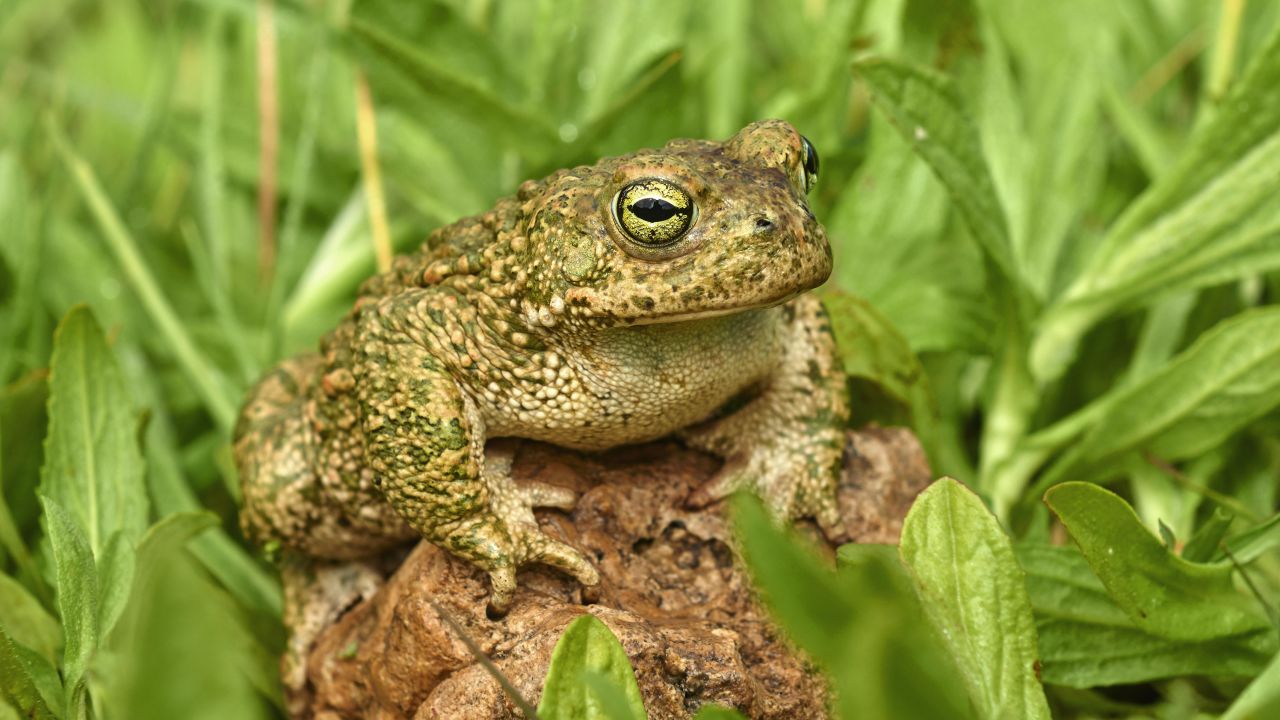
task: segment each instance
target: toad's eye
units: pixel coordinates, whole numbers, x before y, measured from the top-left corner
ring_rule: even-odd
[[[812,143],[805,137],[801,135],[803,158],[803,165],[805,173],[805,188],[806,192],[810,191],[816,183],[819,173],[819,169],[820,163],[818,153]]]
[[[694,213],[694,205],[691,197],[686,191],[669,181],[656,178],[648,178],[635,181],[623,187],[617,195],[614,204],[614,211],[618,224],[625,234],[642,245],[653,247],[667,245],[676,241],[686,233],[692,224]]]

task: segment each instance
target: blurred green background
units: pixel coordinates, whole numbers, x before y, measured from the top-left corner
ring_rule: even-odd
[[[279,712],[273,672],[282,637],[277,580],[241,540],[235,523],[238,489],[227,443],[241,394],[276,359],[314,346],[376,267],[357,127],[357,84],[368,79],[390,236],[397,252],[416,247],[433,228],[484,210],[528,177],[683,137],[725,138],[753,119],[784,117],[811,139],[823,158],[812,207],[829,229],[837,265],[826,291],[855,388],[859,419],[913,425],[939,474],[953,475],[977,491],[1019,543],[1047,542],[1055,531],[1038,500],[1047,486],[1066,479],[1106,482],[1175,547],[1213,523],[1216,509],[1229,513],[1222,534],[1259,527],[1276,512],[1280,465],[1280,341],[1272,310],[1280,291],[1280,3],[1236,0],[1099,0],[505,1],[0,0],[0,468],[6,512],[0,513],[0,627],[0,669],[26,668],[32,687],[0,687],[0,697],[40,694],[51,717],[250,717]],[[141,457],[126,438],[88,448],[138,490],[120,548],[90,532],[86,567],[97,576],[95,614],[119,606],[120,619],[97,617],[94,632],[69,620],[61,568],[78,556],[43,516],[36,490],[76,505],[74,486],[47,476],[78,447],[44,439],[54,329],[73,306],[89,307],[110,347],[83,313],[67,319],[65,361],[83,380],[63,392],[97,398],[96,426],[138,427]],[[1155,673],[1112,693],[1084,689],[1109,682],[1067,681],[1050,695],[1058,715],[1190,717],[1220,710],[1259,667],[1255,662],[1225,685]],[[1271,599],[1280,583],[1276,553],[1257,553],[1253,581]],[[74,526],[102,509],[81,502],[67,518]],[[895,62],[853,66],[871,56]]]

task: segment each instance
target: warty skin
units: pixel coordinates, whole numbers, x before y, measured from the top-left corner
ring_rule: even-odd
[[[573,493],[552,485],[516,485],[509,476],[513,447],[494,438],[526,438],[584,450],[599,450],[679,433],[686,443],[726,459],[722,471],[688,500],[701,507],[741,488],[755,491],[780,518],[814,517],[829,536],[842,533],[835,495],[849,407],[826,313],[810,291],[831,272],[831,252],[823,229],[808,209],[806,195],[816,177],[817,158],[808,142],[784,121],[751,124],[725,143],[683,140],[527,182],[488,212],[438,230],[419,251],[397,258],[391,271],[367,280],[351,313],[322,341],[320,352],[284,361],[253,388],[237,426],[235,452],[244,490],[243,526],[250,537],[306,560],[346,560],[369,556],[420,535],[489,573],[492,611],[504,612],[515,597],[517,569],[535,561],[559,568],[590,588],[600,582],[596,569],[577,549],[542,534],[531,511],[535,506],[573,507]]]

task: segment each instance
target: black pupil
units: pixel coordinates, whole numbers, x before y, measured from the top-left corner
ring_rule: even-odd
[[[678,208],[671,203],[661,198],[646,197],[635,201],[631,204],[630,209],[636,216],[647,222],[654,223],[665,221],[679,212]]]
[[[810,141],[802,136],[802,140],[805,152],[804,162],[804,166],[807,173],[816,177],[819,171],[819,158],[816,150]]]

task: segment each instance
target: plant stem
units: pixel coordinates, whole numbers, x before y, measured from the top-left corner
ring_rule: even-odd
[[[377,141],[376,118],[367,79],[362,71],[358,71],[356,77],[356,119],[364,189],[378,272],[386,272],[391,268],[392,252],[379,164],[377,157]]]
[[[1207,85],[1208,98],[1214,103],[1220,102],[1226,95],[1234,75],[1240,28],[1246,0],[1222,0],[1222,11],[1210,67]]]
[[[259,0],[257,8],[257,62],[259,113],[259,174],[258,197],[259,241],[259,280],[261,288],[269,288],[275,273],[276,257],[276,218],[277,162],[279,138],[275,13],[273,0]]]

